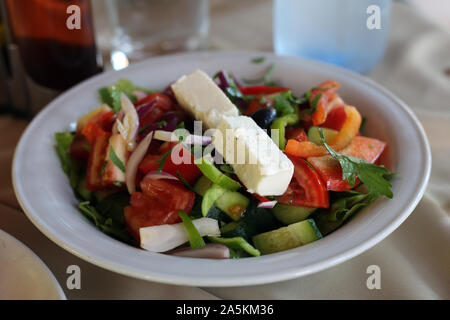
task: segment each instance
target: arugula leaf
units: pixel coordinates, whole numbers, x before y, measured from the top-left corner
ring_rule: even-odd
[[[74,139],[74,135],[69,132],[61,132],[59,133],[55,133],[55,138],[56,142],[55,149],[58,156],[60,160],[61,166],[64,172],[69,178],[70,186],[74,189],[78,188],[77,187],[80,175],[79,169],[75,162],[71,157],[69,153],[69,149]]]
[[[342,177],[352,186],[354,186],[357,176],[365,186],[369,189],[370,193],[384,195],[389,198],[393,198],[393,194],[391,188],[392,186],[386,177],[387,176],[391,175],[391,172],[381,165],[381,166],[376,165],[355,157],[342,155],[336,152],[325,142],[323,130],[319,128],[320,137],[325,147],[333,158],[339,161],[342,169]]]
[[[276,95],[275,94],[274,101],[275,103],[273,107],[275,108],[278,114],[285,115],[293,113],[295,109],[293,105],[289,99],[290,94],[291,95],[290,91],[286,91],[288,92],[283,92]]]
[[[188,234],[189,238],[190,245],[192,249],[197,249],[205,247],[205,243],[201,235],[185,211],[181,210],[178,211],[179,216],[181,219]]]
[[[377,200],[380,196],[379,194],[369,193],[362,193],[355,191],[347,191],[345,192],[332,192],[330,196],[332,204],[329,210],[318,210],[318,212],[314,214],[314,219],[321,233],[325,235],[339,228],[345,221],[362,209],[370,205]]]
[[[152,91],[144,89],[140,87],[134,85],[130,80],[125,79],[121,79],[112,85],[108,87],[104,87],[99,89],[99,97],[102,102],[107,104],[112,107],[116,114],[121,108],[120,97],[122,92],[128,96],[132,102],[135,102],[137,99],[133,93],[133,91],[137,90],[145,92],[149,94],[153,92]]]
[[[121,241],[134,245],[136,245],[136,242],[130,235],[123,224],[118,223],[111,218],[110,217],[106,217],[99,213],[95,207],[91,205],[89,201],[83,201],[85,202],[80,202],[78,206],[81,212],[87,217],[94,222],[97,228],[106,233]]]
[[[111,160],[114,164],[116,166],[124,173],[125,173],[125,168],[124,164],[121,159],[117,156],[112,146],[111,145],[109,156]]]

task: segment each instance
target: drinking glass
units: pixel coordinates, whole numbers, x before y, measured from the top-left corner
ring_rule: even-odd
[[[362,73],[369,72],[384,55],[389,32],[391,5],[391,0],[295,0],[274,0],[274,48],[276,53],[280,54],[301,56],[323,61],[344,67]]]
[[[112,46],[111,61],[114,69],[120,69],[126,66],[129,61],[136,61],[150,56],[168,53],[203,49],[207,48],[207,39],[209,27],[209,0],[106,0],[106,6],[110,27],[112,31]]]

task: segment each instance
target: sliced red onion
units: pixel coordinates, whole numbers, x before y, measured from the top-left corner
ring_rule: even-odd
[[[157,100],[156,99],[147,103],[143,103],[143,104],[137,106],[136,108],[139,118],[143,118],[144,117],[153,109],[156,104]]]
[[[168,254],[176,256],[196,258],[217,259],[230,259],[230,252],[227,246],[221,244],[209,243],[204,247],[199,249],[183,248],[177,249],[167,252]]]
[[[176,177],[170,174],[165,172],[153,171],[151,172],[149,172],[143,179],[148,178],[155,180],[166,179],[179,181],[180,180]]]
[[[148,96],[148,94],[147,93],[140,90],[135,90],[132,92],[134,96],[135,96],[138,101]]]
[[[119,125],[118,129],[119,131],[127,142],[127,147],[128,151],[133,151],[136,145],[136,138],[138,133],[139,127],[139,118],[135,107],[128,97],[122,92],[121,99],[121,103],[122,109],[125,113],[122,121],[121,122],[123,126],[122,131]]]
[[[190,135],[188,136],[187,136],[184,142],[187,144],[202,145],[207,145],[211,144],[212,140],[212,137],[208,136]]]
[[[127,188],[131,195],[136,189],[136,176],[139,164],[145,156],[152,140],[153,136],[153,132],[151,132],[142,140],[133,152],[130,157],[127,163],[125,170],[125,177]]]
[[[262,208],[271,209],[277,204],[277,201],[275,200],[273,201],[268,201],[260,202],[257,206],[258,208]]]

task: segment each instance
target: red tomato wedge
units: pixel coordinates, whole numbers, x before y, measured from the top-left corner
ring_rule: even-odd
[[[190,185],[194,184],[196,180],[200,177],[202,173],[194,163],[194,157],[188,150],[183,147],[183,152],[189,153],[190,159],[190,163],[185,163],[175,164],[172,159],[170,155],[167,157],[162,168],[162,171],[173,175],[176,177],[178,177],[177,171]],[[147,155],[142,161],[139,166],[139,171],[145,174],[150,172],[155,171],[159,168],[161,157],[175,145],[170,143],[171,147],[168,148],[168,144],[163,144],[160,148],[157,155],[151,154]],[[181,157],[181,149],[180,152]]]
[[[172,109],[172,104],[173,106],[172,100],[167,95],[160,93],[153,93],[135,102],[135,106],[137,107],[151,102],[155,102],[156,104],[160,109],[168,111]]]
[[[167,95],[159,93],[154,93],[140,100],[135,103],[137,113],[138,113],[140,125],[140,129],[155,123],[159,121],[166,112],[174,110],[175,106],[171,99]]]
[[[70,147],[69,152],[72,158],[79,160],[84,161],[88,159],[91,148],[91,143],[87,140],[85,136],[79,133],[76,133],[73,142],[72,142]]]
[[[314,157],[309,157],[307,160],[316,170],[326,184],[327,190],[338,191],[343,191],[352,189],[348,182],[342,179],[342,170],[338,161],[334,159],[329,155],[328,156]],[[363,159],[371,163],[375,163],[384,151],[386,143],[376,139],[360,136],[356,136],[346,148],[342,149],[339,153],[350,156]],[[359,184],[359,179],[357,179],[355,185]]]
[[[294,176],[286,192],[277,198],[278,202],[284,204],[288,204],[296,206],[301,206],[323,208],[329,208],[329,195],[325,184],[317,172],[303,159],[290,156],[288,156],[294,165]]]
[[[267,198],[256,193],[253,193],[252,196],[261,202],[268,202],[271,200]]]
[[[104,131],[98,126],[94,130],[96,134],[91,146],[91,151],[90,149],[89,155],[86,176],[86,189],[91,190],[98,190],[103,187],[102,183],[101,172],[103,167],[105,163],[105,159],[108,145],[108,140],[111,135],[111,133]]]
[[[257,111],[263,108],[268,107],[268,104],[264,104],[260,103],[261,98],[256,98],[251,101],[249,106],[246,112],[246,115],[251,115]]]
[[[146,178],[140,184],[142,191],[133,193],[131,197],[130,205],[125,208],[124,213],[124,217],[126,226],[131,235],[138,241],[140,240],[139,229],[145,227],[166,224],[172,224],[182,222],[178,214],[178,210],[183,210],[189,214],[194,204],[195,197],[195,193],[186,189],[183,185],[177,182],[163,179],[157,180]]]
[[[309,140],[306,133],[304,129],[300,128],[289,128],[286,133],[286,139],[293,139],[299,142],[308,141],[310,141]]]

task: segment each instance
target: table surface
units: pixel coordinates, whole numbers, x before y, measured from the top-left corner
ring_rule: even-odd
[[[355,258],[329,269],[303,278],[271,284],[238,288],[201,288],[166,285],[131,278],[107,271],[75,257],[52,242],[36,229],[24,215],[14,195],[11,182],[11,164],[15,146],[28,122],[8,115],[0,116],[0,214],[0,228],[14,236],[31,248],[47,265],[55,275],[69,299],[289,299],[450,299],[450,217],[450,171],[447,166],[450,155],[450,140],[448,136],[450,129],[450,79],[449,75],[450,59],[450,35],[421,17],[410,7],[403,4],[394,4],[391,31],[386,57],[368,76],[388,88],[406,102],[418,116],[424,126],[431,144],[433,163],[431,179],[425,195],[412,215],[391,235],[376,246]],[[211,12],[211,48],[219,50],[272,50],[271,19],[271,1],[238,1],[214,0]],[[368,275],[366,271],[369,265],[379,265],[382,276],[381,290],[368,290],[366,284]],[[66,270],[69,265],[78,265],[81,270],[81,290],[69,290],[66,286],[67,277]]]

